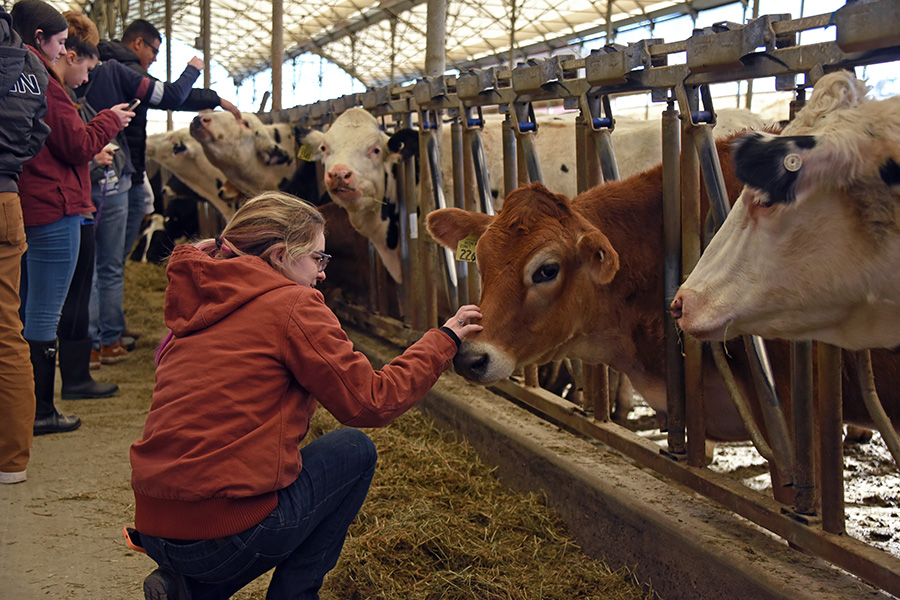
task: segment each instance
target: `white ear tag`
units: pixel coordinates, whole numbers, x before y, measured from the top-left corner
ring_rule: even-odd
[[[799,170],[802,166],[802,158],[797,154],[792,153],[785,156],[783,161],[783,165],[786,170],[790,172],[795,172]]]

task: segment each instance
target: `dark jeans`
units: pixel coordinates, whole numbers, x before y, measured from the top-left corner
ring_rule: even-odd
[[[192,600],[226,599],[270,569],[275,568],[266,600],[316,599],[325,575],[337,563],[349,526],[362,506],[374,473],[377,456],[374,444],[363,432],[350,428],[343,428],[325,435],[302,449],[303,467],[297,481],[278,492],[278,506],[261,523],[241,533],[224,538],[194,542],[175,542],[143,535],[142,540],[148,554],[161,566],[183,574],[186,578]]]

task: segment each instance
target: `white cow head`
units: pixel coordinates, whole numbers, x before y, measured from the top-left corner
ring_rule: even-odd
[[[836,74],[823,81],[822,90],[838,90],[840,97],[819,98],[813,107],[832,106],[800,120],[779,136],[754,132],[740,139],[734,153],[738,177],[747,184],[739,200],[673,301],[673,313],[684,330],[702,339],[721,339],[743,334],[792,339],[815,339],[852,349],[900,346],[900,169],[900,97],[859,103],[847,74]]]
[[[262,191],[279,189],[283,182],[291,179],[296,168],[297,143],[288,124],[265,125],[254,113],[242,113],[243,119],[239,122],[231,113],[218,111],[212,112],[206,111],[194,118],[190,126],[190,133],[202,146],[210,162],[221,170],[234,185],[247,195],[254,195]]]
[[[325,186],[333,201],[348,212],[351,224],[361,234],[370,240],[395,281],[401,282],[401,272],[395,204],[395,190],[392,169],[400,155],[388,149],[388,135],[382,131],[376,118],[362,108],[352,108],[339,116],[326,132],[311,131],[303,141],[310,150],[310,159],[323,161]]]

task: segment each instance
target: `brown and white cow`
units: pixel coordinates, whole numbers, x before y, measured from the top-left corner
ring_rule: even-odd
[[[496,217],[453,209],[433,211],[428,217],[428,229],[439,243],[451,248],[471,234],[477,235],[476,257],[482,284],[482,331],[467,338],[454,361],[457,371],[471,381],[486,384],[508,377],[516,367],[570,357],[590,363],[606,363],[626,375],[651,407],[660,412],[666,408],[663,332],[667,314],[663,306],[662,177],[661,166],[621,181],[599,185],[572,199],[550,192],[541,184],[531,184],[513,191]],[[726,440],[745,439],[746,431],[707,352],[704,362],[704,396],[707,433],[713,439]],[[900,424],[900,386],[894,385],[900,375],[900,359],[886,352],[873,354],[879,391],[895,424]],[[768,346],[781,399],[789,402],[788,344],[775,343]],[[856,374],[845,372],[845,420],[865,425],[871,423],[853,381]],[[735,345],[730,352],[739,385],[752,403],[759,405],[741,346]],[[729,197],[736,198],[742,188],[729,161],[730,146],[720,141],[718,147]]]
[[[850,73],[839,71],[819,80],[807,105],[779,136],[757,133],[739,139],[735,154],[738,175],[747,185],[730,214],[673,301],[672,309],[681,328],[700,339],[721,339],[747,333],[790,339],[815,339],[852,349],[900,346],[900,108],[900,96],[880,101],[864,101],[865,86]]]

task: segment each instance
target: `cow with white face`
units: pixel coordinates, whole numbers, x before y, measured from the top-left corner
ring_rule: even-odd
[[[747,184],[734,208],[672,303],[672,311],[682,329],[701,339],[720,339],[745,334],[792,339],[815,339],[851,349],[900,346],[900,120],[900,96],[881,101],[864,101],[859,91],[865,87],[851,74],[843,72],[826,76],[817,83],[809,103],[779,136],[755,133],[737,141],[734,157],[738,177]]]
[[[283,184],[291,180],[297,169],[296,157],[298,148],[291,126],[286,124],[266,125],[253,113],[242,113],[243,119],[239,122],[231,113],[216,111],[201,113],[191,121],[190,133],[202,146],[209,161],[224,173],[229,181],[238,189],[249,197],[266,190],[280,189]],[[312,202],[317,198],[306,198]]]
[[[209,202],[222,214],[226,221],[230,220],[236,209],[236,204],[244,200],[244,195],[228,182],[226,176],[208,160],[200,144],[192,138],[187,128],[170,132],[150,135],[147,139],[147,158],[168,170],[202,198]]]
[[[347,211],[352,225],[359,233],[370,240],[389,274],[398,284],[402,279],[399,246],[399,228],[395,180],[393,169],[400,155],[388,149],[389,136],[383,131],[375,117],[362,108],[352,108],[341,114],[325,132],[312,131],[305,136],[304,143],[311,151],[311,159],[323,162],[325,187],[332,200]]]

